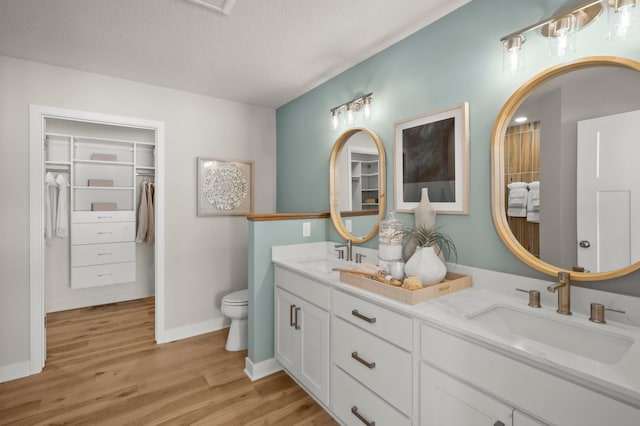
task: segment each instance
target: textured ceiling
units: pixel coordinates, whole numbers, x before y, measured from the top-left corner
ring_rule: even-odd
[[[221,98],[270,107],[278,107],[436,20],[471,0],[295,0],[237,0],[228,17],[184,0],[0,0],[0,55],[8,56],[117,77]]]

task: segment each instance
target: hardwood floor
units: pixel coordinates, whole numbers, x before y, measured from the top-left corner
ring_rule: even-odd
[[[338,424],[283,371],[252,383],[243,372],[246,351],[228,352],[224,349],[227,329],[163,345],[156,345],[154,341],[154,298],[140,300],[49,314],[47,333],[48,356],[45,368],[41,374],[0,384],[0,424],[23,425],[305,425],[334,425]]]

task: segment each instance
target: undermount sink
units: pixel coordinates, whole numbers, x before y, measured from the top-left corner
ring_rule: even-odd
[[[549,317],[543,313],[530,313],[507,306],[497,305],[469,315],[468,319],[482,326],[495,335],[513,341],[515,345],[524,349],[536,349],[536,345],[529,345],[530,341],[539,343],[597,361],[608,364],[615,364],[622,358],[635,342],[631,337],[623,336],[604,330],[599,330],[586,326],[570,324],[567,319],[562,320]],[[538,350],[543,349],[538,346]]]
[[[333,270],[333,268],[345,268],[350,269],[356,267],[351,263],[337,259],[322,258],[320,259],[301,260],[297,262],[305,269],[311,270],[325,274],[329,274],[337,276],[339,275],[339,272]]]

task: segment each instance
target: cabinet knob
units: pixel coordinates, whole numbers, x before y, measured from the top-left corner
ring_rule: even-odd
[[[506,424],[501,421],[496,421],[494,424],[494,426],[506,426],[504,425]]]

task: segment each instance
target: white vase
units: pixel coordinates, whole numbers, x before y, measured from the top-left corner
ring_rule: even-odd
[[[431,204],[429,199],[428,188],[422,188],[421,199],[418,205],[414,210],[414,228],[417,229],[421,227],[429,229],[435,226],[436,211]],[[416,242],[412,237],[408,242],[404,254],[404,259],[407,260],[412,256],[416,248]]]
[[[414,211],[415,221],[415,228],[422,227],[429,229],[434,227],[435,225],[436,210],[435,210],[430,202],[429,197],[428,188],[422,188],[421,198],[420,202]]]
[[[405,266],[405,273],[407,277],[412,276],[418,276],[424,286],[437,283],[442,281],[446,275],[447,270],[445,265],[436,253],[433,247],[418,247],[415,252],[407,262]]]

